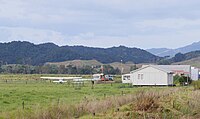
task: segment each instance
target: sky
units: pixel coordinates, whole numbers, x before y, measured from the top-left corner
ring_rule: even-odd
[[[80,45],[92,47],[101,47],[105,48],[115,46],[123,45],[129,47],[136,47],[144,49],[165,47],[170,48],[176,48],[200,41],[200,0],[0,0],[0,42],[21,41],[28,41],[37,44],[51,42],[60,46],[69,45],[71,46],[76,45]]]

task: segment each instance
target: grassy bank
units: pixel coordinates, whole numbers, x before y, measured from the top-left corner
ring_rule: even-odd
[[[111,109],[105,113],[97,113],[95,116],[91,114],[90,115],[86,115],[82,117],[83,119],[92,118],[99,118],[97,119],[103,118],[107,119],[108,118],[112,118],[121,119],[119,118],[128,119],[133,119],[131,118],[138,119],[147,119],[151,118],[156,119],[195,119],[200,118],[200,104],[199,100],[200,96],[200,91],[198,90],[194,90],[193,87],[178,87],[172,91],[168,90],[162,91],[162,93],[153,92],[149,91],[145,93],[141,92],[137,94],[135,100],[134,100],[130,103],[119,107],[118,109],[114,108]]]

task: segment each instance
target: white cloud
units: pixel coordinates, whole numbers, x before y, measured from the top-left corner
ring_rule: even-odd
[[[131,47],[139,47],[145,49],[151,48],[153,47],[155,48],[166,47],[169,43],[171,48],[177,48],[183,46],[184,46],[187,44],[191,44],[191,39],[195,42],[200,41],[200,33],[199,35],[200,30],[193,30],[189,31],[185,30],[181,30],[174,33],[158,34],[139,35],[120,36],[103,36],[95,35],[92,37],[85,38],[85,37],[78,36],[78,39],[74,38],[75,37],[70,38],[69,45],[81,45],[99,47],[103,47],[105,48],[115,46],[123,45]]]
[[[187,5],[196,5],[193,3],[197,3],[199,2],[195,2],[187,1],[183,2],[180,0],[166,0],[168,1],[162,0],[118,0],[99,0],[95,1],[91,0],[84,0],[80,1],[76,0],[73,1],[69,0],[18,0],[11,1],[7,0],[1,0],[0,9],[0,17],[13,19],[17,19],[22,20],[20,19],[30,20],[33,22],[40,22],[44,23],[45,21],[50,23],[54,22],[62,22],[75,21],[87,19],[88,20],[93,19],[97,20],[102,18],[102,17],[107,19],[110,17],[117,17],[119,18],[124,15],[126,16],[133,17],[142,14],[146,13],[147,17],[148,13],[155,12],[162,12],[162,9],[167,9],[165,8],[171,9],[172,6],[172,11],[170,10],[169,12],[173,12],[173,7],[183,7]],[[140,16],[143,17],[145,16]]]
[[[0,0],[0,37],[3,42],[15,40],[24,40],[36,43],[53,42],[59,45],[82,45],[91,46],[106,47],[122,45],[126,45],[132,47],[136,46],[144,48],[157,47],[177,47],[181,45],[190,43],[199,39],[198,30],[200,27],[200,10],[199,8],[200,2],[195,0],[186,1],[178,0],[95,0],[41,0]],[[169,43],[174,42],[176,43]]]
[[[30,28],[14,27],[0,27],[0,38],[3,39],[7,39],[7,41],[14,41],[12,40],[19,41],[17,40],[24,41],[29,41],[38,44],[40,43],[51,42],[55,43],[59,45],[65,45],[66,42],[65,37],[63,34],[55,31],[47,30],[36,29]],[[3,40],[2,42],[4,42]]]
[[[72,35],[67,34],[63,34],[59,32],[50,30],[42,29],[25,28],[21,27],[0,27],[0,39],[6,39],[8,40],[5,41],[13,41],[13,40],[18,41],[18,40],[23,41],[29,41],[33,43],[40,44],[38,43],[52,42],[61,46],[66,45],[80,45],[96,47],[109,47],[123,45],[131,47],[138,47],[146,49],[148,48],[155,47],[166,47],[166,44],[170,44],[171,47],[174,48],[178,46],[184,46],[186,42],[186,44],[190,44],[192,42],[191,41],[187,39],[193,39],[193,41],[199,41],[200,36],[199,31],[200,33],[200,30],[190,30],[192,31],[182,30],[178,31],[175,33],[158,34],[154,34],[142,35],[143,34],[137,35],[118,36],[104,35],[98,35],[92,32],[89,32]],[[4,40],[0,42],[5,42]]]
[[[25,3],[23,1],[19,0],[10,1],[6,0],[1,0],[0,3],[0,17],[5,18],[12,18],[19,19],[17,18],[22,18],[26,17],[24,16],[26,12],[26,9],[24,9]]]
[[[139,22],[135,23],[135,25],[139,28],[140,28],[144,29],[149,27],[162,28],[167,28],[178,29],[186,27],[190,27],[198,25],[200,25],[200,19],[182,19],[184,18],[176,19],[177,18],[173,19],[175,18],[171,19],[173,18],[169,18],[167,19],[160,19],[150,20],[146,20]]]
[[[86,32],[88,33],[82,33],[75,36],[72,36],[70,37],[71,41],[79,41],[79,42],[83,40],[88,41],[90,39],[94,38],[95,37],[94,33],[90,32]]]

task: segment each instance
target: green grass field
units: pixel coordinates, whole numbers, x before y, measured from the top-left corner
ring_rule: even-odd
[[[112,84],[98,84],[94,85],[94,89],[90,88],[92,86],[90,82],[86,82],[83,87],[82,85],[80,88],[82,89],[76,89],[80,86],[76,85],[74,85],[67,83],[63,84],[59,84],[53,83],[48,80],[42,80],[38,77],[43,76],[57,76],[55,75],[1,75],[0,86],[0,111],[1,113],[10,112],[16,112],[19,110],[23,109],[23,104],[22,104],[24,101],[24,106],[25,110],[31,110],[31,111],[37,108],[46,108],[50,105],[58,103],[73,104],[79,103],[80,102],[86,98],[89,99],[94,99],[92,98],[101,99],[105,97],[106,96],[107,97],[116,95],[121,95],[122,91],[124,92],[122,93],[132,93],[137,90],[133,90],[130,88],[119,88],[123,85],[118,83]],[[69,76],[67,75],[58,75],[61,76]],[[90,77],[88,76],[83,76],[86,77]]]
[[[64,113],[66,107],[75,106],[79,107],[82,102],[85,108],[81,113],[81,116],[88,118],[88,115],[91,113],[89,108],[93,108],[93,106],[87,106],[90,105],[98,105],[102,105],[106,104],[108,107],[104,109],[104,111],[108,110],[108,111],[115,107],[113,102],[116,102],[118,106],[126,105],[130,103],[135,100],[134,96],[138,94],[138,92],[144,91],[147,92],[151,91],[156,92],[167,92],[179,89],[184,92],[180,94],[173,95],[174,100],[178,100],[177,102],[181,104],[182,102],[177,99],[184,98],[186,99],[193,98],[192,96],[188,97],[188,93],[192,93],[192,87],[135,87],[131,87],[126,84],[117,83],[109,84],[95,84],[93,90],[92,87],[91,82],[84,83],[84,86],[72,85],[71,83],[59,84],[53,83],[48,80],[42,80],[38,77],[43,76],[69,76],[67,75],[1,75],[0,86],[0,112],[1,118],[28,118],[32,115],[43,115],[41,116],[34,116],[31,118],[45,118],[44,113],[47,115],[45,111],[52,110],[54,111],[61,110],[61,114],[65,116],[58,116],[64,118],[67,114]],[[116,78],[117,82],[120,82],[120,78],[118,75]],[[108,113],[103,115],[109,117],[108,115],[112,115],[114,113]],[[92,109],[101,114],[103,112],[101,111],[98,112],[98,106],[97,109]],[[52,118],[59,117],[55,114]],[[91,76],[89,76],[83,76],[87,78]],[[55,106],[55,110],[51,108]],[[78,110],[72,110],[75,112]],[[131,93],[132,97],[129,96]],[[103,118],[102,116],[98,118]]]

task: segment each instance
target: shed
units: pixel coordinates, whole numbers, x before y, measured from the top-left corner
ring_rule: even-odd
[[[199,78],[199,69],[194,67],[191,67],[191,79],[194,80],[198,80]]]

